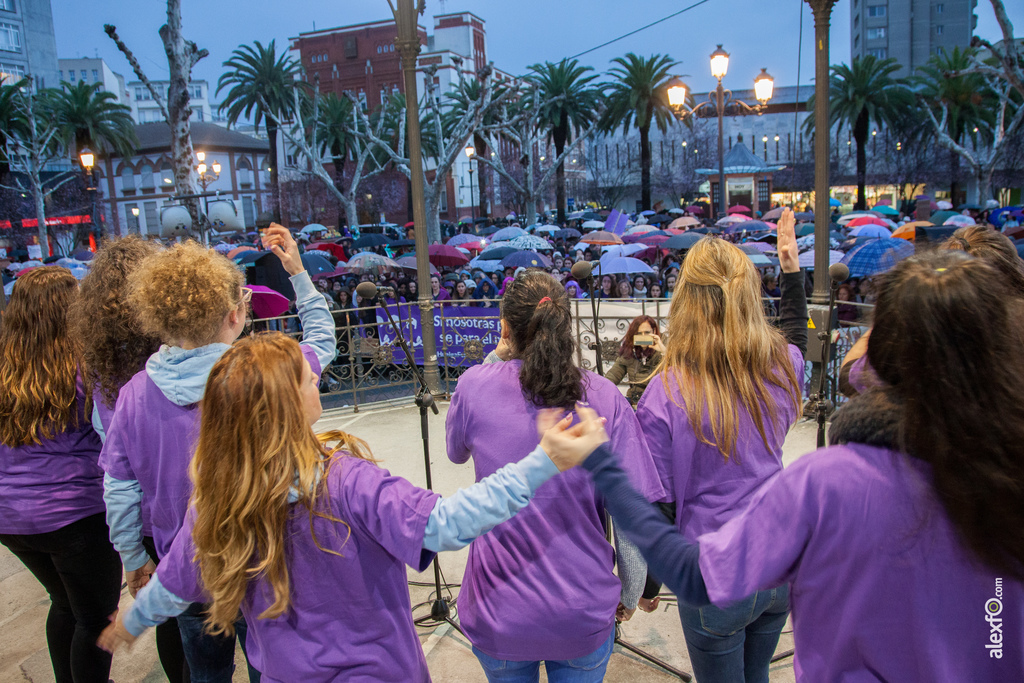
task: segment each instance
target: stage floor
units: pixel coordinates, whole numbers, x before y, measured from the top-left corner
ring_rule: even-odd
[[[49,601],[42,587],[4,547],[0,545],[0,681],[50,682],[54,680],[45,645],[44,625]],[[344,429],[368,442],[382,466],[422,487],[425,483],[418,409],[407,400],[388,406],[363,407],[358,414],[346,408],[324,412],[316,430]],[[485,677],[463,636],[446,625],[419,631],[434,682],[485,683]],[[664,605],[654,614],[638,613],[623,626],[623,638],[681,669],[689,671],[689,662],[675,605]],[[444,443],[444,418],[449,404],[442,402],[439,416],[429,415],[434,488],[444,496],[475,482],[471,465],[452,465],[446,457]],[[139,640],[131,652],[117,653],[110,678],[117,683],[153,683],[166,680],[158,663],[152,629]],[[605,679],[610,682],[644,683],[679,680],[617,646]],[[783,450],[786,465],[815,448],[815,422],[802,419],[790,432]],[[441,568],[448,582],[459,583],[464,572],[468,550],[441,554]],[[772,666],[771,683],[786,683],[794,680],[792,657]],[[426,601],[433,591],[432,587],[410,586],[413,605]],[[420,575],[410,571],[409,580],[433,584],[433,573],[429,570]],[[240,651],[234,681],[241,683],[247,679]],[[778,651],[792,648],[792,637],[784,631]],[[131,604],[126,589],[122,597],[122,605]]]

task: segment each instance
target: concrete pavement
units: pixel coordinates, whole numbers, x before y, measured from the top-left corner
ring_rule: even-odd
[[[48,601],[45,591],[16,558],[0,545],[0,683],[20,681],[48,683],[54,680],[46,649],[44,630]],[[366,440],[386,468],[420,486],[426,485],[418,409],[407,400],[354,413],[347,409],[325,412],[316,430],[342,429]],[[420,637],[434,681],[448,683],[484,683],[486,679],[465,638],[448,626],[420,629]],[[665,604],[653,615],[638,613],[623,626],[623,638],[683,670],[689,670],[689,662],[675,604]],[[474,482],[473,467],[450,464],[444,452],[444,419],[448,405],[441,402],[439,416],[429,415],[431,460],[435,490],[446,496]],[[166,680],[156,657],[152,630],[146,633],[131,651],[116,654],[111,675],[116,683],[153,683]],[[617,646],[605,679],[610,682],[644,683],[679,680]],[[815,449],[815,423],[803,420],[789,434],[783,451],[786,464]],[[461,582],[469,549],[441,555],[441,567],[446,580],[453,585]],[[771,683],[787,683],[794,680],[791,657],[773,666],[770,679]],[[433,586],[410,586],[413,605],[428,601]],[[434,574],[429,570],[420,575],[409,571],[410,581],[432,583]],[[234,680],[240,683],[246,680],[244,663],[240,654]],[[788,628],[779,645],[779,651],[793,647]],[[125,589],[122,595],[122,607],[132,602]],[[416,609],[416,617],[426,613],[426,608]]]

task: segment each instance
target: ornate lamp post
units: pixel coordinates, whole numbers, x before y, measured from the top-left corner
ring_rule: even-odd
[[[98,189],[96,186],[93,169],[95,164],[95,154],[87,147],[83,147],[79,154],[79,158],[81,165],[86,172],[86,181],[87,185],[86,189],[90,200],[89,204],[90,208],[90,219],[94,234],[98,227],[96,217],[96,196]]]
[[[829,105],[829,63],[830,19],[832,10],[837,0],[806,0],[812,9],[815,21],[815,202],[814,210],[815,220],[815,262],[814,285],[811,300],[812,304],[827,305],[829,298],[828,252],[830,220],[829,200],[830,194],[829,165],[830,144]]]
[[[471,144],[465,148],[465,153],[469,160],[469,167],[468,171],[470,179],[471,203],[471,218],[474,223],[473,227],[475,228],[475,201],[473,177],[474,170],[472,164],[475,154],[475,149]]]
[[[218,179],[221,170],[221,166],[218,161],[214,160],[209,168],[205,162],[206,153],[199,150],[196,154],[199,163],[196,167],[198,177],[198,181],[202,188],[203,193],[207,192],[208,186]]]
[[[774,83],[773,79],[764,68],[754,81],[755,98],[759,104],[751,105],[733,98],[732,92],[723,88],[722,80],[728,72],[729,53],[725,52],[721,44],[710,56],[711,73],[717,80],[716,92],[709,94],[707,101],[699,103],[691,109],[686,105],[687,87],[681,80],[675,78],[668,88],[668,100],[681,120],[694,115],[703,118],[717,117],[718,121],[719,195],[719,216],[725,216],[727,211],[726,184],[724,166],[723,124],[725,115],[760,115],[764,112],[773,93]]]

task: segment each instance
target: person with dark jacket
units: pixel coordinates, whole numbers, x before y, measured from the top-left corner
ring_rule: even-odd
[[[662,355],[665,349],[656,320],[650,316],[640,315],[632,321],[623,339],[619,354],[614,363],[604,376],[614,384],[619,384],[625,377],[630,385],[627,391],[627,401],[635,408],[647,387],[649,381],[662,361]],[[642,345],[635,342],[638,335],[642,337],[650,337]]]

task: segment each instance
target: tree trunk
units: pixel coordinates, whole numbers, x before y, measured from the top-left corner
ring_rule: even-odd
[[[649,135],[650,124],[639,128],[640,135],[641,155],[641,206],[642,210],[649,210],[651,206],[651,155]]]
[[[441,234],[439,214],[439,195],[435,187],[431,184],[426,186],[425,197],[425,212],[427,240],[428,244],[437,244],[441,242]]]
[[[962,202],[959,201],[960,185],[959,179],[960,169],[960,156],[955,150],[950,150],[951,157],[950,168],[950,178],[951,176],[950,189],[951,201],[954,208]]]
[[[483,154],[485,159],[489,149],[486,141],[478,135],[474,134],[474,141],[478,156],[477,169],[477,195],[479,203],[477,217],[487,217],[488,212],[487,207],[486,182],[485,169],[487,168],[485,164],[479,164],[479,156]]]
[[[853,133],[857,148],[856,153],[856,171],[858,191],[856,204],[854,210],[866,210],[866,168],[867,164],[866,155],[866,148],[869,122],[866,113],[862,112],[858,117],[855,123]]]
[[[42,250],[42,259],[44,260],[49,256],[48,231],[46,223],[45,202],[44,193],[37,169],[35,169],[31,175],[32,187],[32,191],[38,223],[37,230],[38,240]]]
[[[353,230],[359,222],[358,215],[358,210],[356,200],[343,195],[340,200],[345,209],[346,219],[350,230]]]
[[[275,222],[280,222],[280,199],[278,178],[277,139],[278,129],[277,125],[268,119],[266,125],[270,150],[269,154],[270,170],[271,198],[271,206],[270,210],[273,214]]]
[[[992,166],[978,166],[975,170],[976,176],[977,196],[974,201],[984,210],[987,206],[987,202],[991,197],[991,185],[993,170]]]

